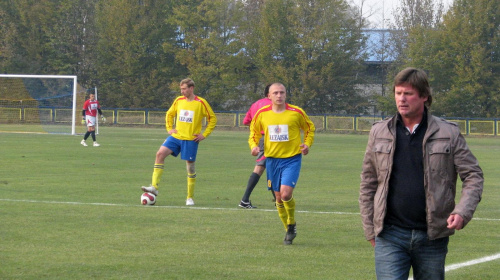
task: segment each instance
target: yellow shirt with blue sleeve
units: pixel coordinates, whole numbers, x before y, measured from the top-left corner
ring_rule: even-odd
[[[261,108],[255,115],[250,126],[249,145],[251,149],[258,146],[259,141],[262,136],[261,131],[263,131],[265,136],[264,143],[264,152],[266,157],[279,158],[288,158],[301,153],[301,149],[300,145],[303,143],[310,147],[313,145],[315,128],[314,124],[300,107],[288,104],[286,104],[286,108],[283,112],[277,113],[272,110],[272,105],[268,105]],[[301,140],[301,130],[304,131],[304,141]]]
[[[166,113],[166,128],[167,132],[174,128],[174,119],[175,121],[175,128],[177,132],[172,134],[173,137],[180,140],[194,140],[195,138],[194,134],[198,134],[201,133],[203,119],[207,118],[207,125],[203,134],[204,137],[209,136],[212,132],[216,125],[217,119],[211,107],[205,99],[197,96],[195,96],[194,100],[190,101],[185,96],[179,96],[174,101],[170,108]]]

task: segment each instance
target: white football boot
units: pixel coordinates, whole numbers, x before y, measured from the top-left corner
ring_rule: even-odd
[[[82,145],[86,147],[88,146],[85,141],[86,140],[82,140],[81,142],[81,146]]]
[[[95,142],[93,142],[93,146],[95,147],[99,147],[101,145],[99,143]]]
[[[151,193],[157,196],[158,195],[158,191],[154,186],[150,185],[149,187],[143,186],[141,188],[142,191],[145,192]]]
[[[189,198],[186,200],[186,204],[187,206],[191,206],[195,205],[195,204],[192,198]]]

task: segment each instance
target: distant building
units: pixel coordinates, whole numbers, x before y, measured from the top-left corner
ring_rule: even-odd
[[[384,95],[387,90],[387,83],[386,79],[388,66],[395,60],[394,53],[391,49],[392,48],[391,43],[392,30],[386,29],[367,29],[362,32],[367,39],[366,46],[364,53],[367,57],[364,62],[366,67],[364,72],[359,74],[358,79],[360,81],[357,88],[362,96],[368,97],[369,103],[373,104],[369,111],[370,115],[378,115],[380,112],[376,109],[375,100],[370,98],[371,96],[378,95]]]

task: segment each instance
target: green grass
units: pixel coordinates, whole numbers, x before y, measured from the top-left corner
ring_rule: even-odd
[[[140,206],[140,186],[150,183],[155,154],[166,135],[164,129],[102,127],[98,136],[101,147],[81,147],[81,136],[34,134],[0,133],[0,279],[309,279],[375,279],[373,249],[364,239],[357,201],[362,159],[367,139],[366,135],[318,134],[309,155],[304,157],[300,180],[296,189],[298,234],[293,246],[282,246],[284,232],[264,180],[260,181],[251,198],[258,209],[246,210],[237,207],[254,164],[247,142],[248,133],[217,130],[200,145],[196,166],[197,176],[194,207],[184,207],[186,192],[186,171],[184,161],[168,156],[156,207]],[[478,158],[486,178],[483,198],[472,222],[463,230],[451,237],[447,265],[459,263],[500,253],[500,159],[500,138],[467,138],[469,146]],[[499,259],[451,271],[446,274],[449,279],[498,279]]]

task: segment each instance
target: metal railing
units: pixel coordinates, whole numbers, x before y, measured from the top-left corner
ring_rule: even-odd
[[[19,108],[9,106],[7,107],[0,107],[0,123],[35,123],[39,122],[46,123],[70,123],[72,120],[72,108],[50,108],[26,107]],[[375,121],[383,120],[384,116],[341,115],[333,115],[325,114],[323,115],[309,115],[310,119],[315,125],[317,131],[345,133],[354,132],[368,132]],[[104,125],[165,125],[165,110],[159,110],[147,109],[143,110],[131,109],[107,109],[102,112],[109,121]],[[448,120],[457,123],[463,135],[483,135],[498,136],[500,127],[500,119],[458,118],[445,118]],[[242,123],[246,112],[215,112],[218,120],[217,127],[225,127],[230,128],[247,127]],[[77,116],[79,120],[82,117]]]

